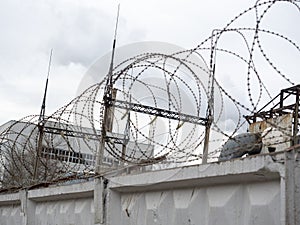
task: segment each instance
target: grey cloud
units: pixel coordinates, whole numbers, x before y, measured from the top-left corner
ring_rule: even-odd
[[[81,72],[96,59],[111,50],[116,14],[115,2],[93,0],[89,1],[31,0],[1,0],[0,13],[0,98],[6,101],[17,103],[15,109],[22,106],[22,110],[33,104],[39,107],[46,74],[50,48],[54,48],[53,61],[53,76],[51,80],[49,94],[49,101],[51,101],[51,91],[56,91],[57,96],[69,96],[64,99],[69,99],[75,96],[66,88],[56,88],[65,80],[79,81]],[[194,47],[211,34],[212,28],[222,28],[227,22],[244,9],[255,3],[255,0],[249,2],[233,0],[223,1],[216,5],[214,1],[163,1],[155,0],[146,2],[136,0],[122,1],[117,45],[121,46],[135,41],[156,40],[169,42],[187,48]],[[245,87],[246,78],[238,77],[243,82],[243,86],[231,88],[236,83],[221,83],[236,98],[243,102],[249,100]],[[299,30],[291,26],[284,26],[288,33],[291,29],[294,39],[299,38]],[[236,120],[236,113],[228,106],[226,113],[227,119]],[[276,94],[281,83],[274,81],[272,85]],[[85,68],[69,70],[72,64],[80,65]],[[269,71],[263,70],[263,80],[267,82]],[[277,21],[287,18],[289,14],[285,12],[285,17],[278,17],[274,24],[277,28]],[[36,83],[36,92],[27,89],[33,89],[29,82]],[[227,64],[230,68],[237,69],[229,59]],[[226,69],[219,70],[226,75],[232,71]],[[60,73],[55,72],[55,67],[63,67]],[[229,57],[222,58],[218,56],[218,63]],[[104,4],[110,4],[110,7],[103,7]],[[54,81],[54,76],[61,76]],[[91,2],[98,7],[90,6]],[[293,16],[290,21],[296,21]],[[47,103],[54,107],[54,103]],[[62,76],[68,77],[63,80]],[[73,87],[75,92],[77,87]],[[57,102],[57,98],[52,100]],[[31,98],[31,102],[26,100]],[[244,91],[242,95],[240,91]]]
[[[50,34],[51,38],[49,38],[47,45],[55,49],[55,58],[58,63],[66,65],[72,62],[75,63],[80,63],[84,65],[89,65],[94,59],[108,51],[112,45],[113,27],[114,22],[111,16],[103,12],[85,8],[77,9],[79,8],[75,8],[68,13],[61,11],[60,13],[59,20],[55,21],[57,22],[56,32],[54,34]]]

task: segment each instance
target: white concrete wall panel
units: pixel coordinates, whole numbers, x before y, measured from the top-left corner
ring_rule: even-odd
[[[121,202],[122,209],[121,214],[123,215],[121,215],[124,220],[123,222],[126,224],[131,223],[129,222],[134,219],[131,218],[135,218],[135,223],[138,224],[145,224],[146,220],[146,210],[135,210],[135,208],[140,209],[145,209],[146,202],[143,194],[138,194],[140,193],[134,194],[135,193],[131,194],[125,195],[127,194],[122,195]],[[115,214],[118,212],[112,212],[111,213]]]
[[[291,151],[278,156],[265,155],[219,163],[202,165],[142,173],[121,175],[93,181],[63,185],[54,185],[50,187],[28,190],[22,190],[16,193],[0,195],[0,225],[132,225],[267,225],[298,225],[300,220],[299,212],[300,200],[300,154],[296,151]],[[107,181],[107,185],[103,184]]]
[[[174,190],[169,190],[140,193],[125,193],[121,195],[121,200],[122,208],[120,225],[162,225],[166,224],[183,225],[216,225],[220,224],[225,225],[264,225],[269,224],[276,225],[280,225],[280,181],[268,181],[270,182],[243,184],[238,184],[224,185]]]
[[[0,224],[3,225],[9,225],[18,224],[22,224],[21,209],[20,205],[3,205],[1,206],[0,207]]]
[[[58,201],[37,202],[35,208],[35,221],[36,225],[52,225],[56,224],[63,225],[85,225],[94,224],[93,207],[93,198],[80,198],[78,199],[74,199]]]
[[[259,183],[251,184],[247,186],[247,195],[249,198],[249,213],[248,218],[245,218],[248,225],[266,224],[270,224],[279,225],[280,223],[280,190],[279,185],[274,185],[275,182],[270,182],[266,183]]]

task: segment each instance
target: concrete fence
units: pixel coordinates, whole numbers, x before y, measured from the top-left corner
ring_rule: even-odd
[[[299,193],[300,181],[300,167],[298,151],[292,150],[272,155],[263,155],[219,163],[215,163],[134,174],[112,177],[103,177],[90,181],[81,183],[48,187],[30,190],[22,190],[17,193],[0,195],[0,225],[20,225],[81,225],[96,224],[119,225],[166,225],[170,224],[183,225],[211,225],[215,224],[230,225],[281,225],[286,224],[293,225],[300,224],[300,197]]]

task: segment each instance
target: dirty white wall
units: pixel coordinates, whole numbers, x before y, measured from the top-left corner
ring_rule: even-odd
[[[201,224],[206,225],[214,224],[231,225],[250,225],[265,224],[280,225],[280,181],[270,181],[268,182],[210,186],[199,188],[192,188],[169,190],[141,193],[125,193],[121,195],[121,224],[131,225],[150,224],[199,225]],[[116,220],[113,224],[117,224]]]

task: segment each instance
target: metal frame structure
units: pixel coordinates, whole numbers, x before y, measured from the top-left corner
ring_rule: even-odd
[[[287,114],[292,114],[293,119],[292,124],[293,128],[292,131],[292,135],[291,146],[296,145],[298,140],[297,134],[299,129],[299,108],[300,84],[284,89],[282,89],[278,95],[269,102],[262,108],[259,111],[254,113],[253,115],[245,116],[245,118],[249,124],[255,123],[259,120],[265,120],[278,117],[279,116]],[[293,104],[285,104],[289,98],[290,100],[292,96],[296,99],[293,100],[295,100]],[[269,110],[263,111],[267,108],[272,104],[274,104]]]

